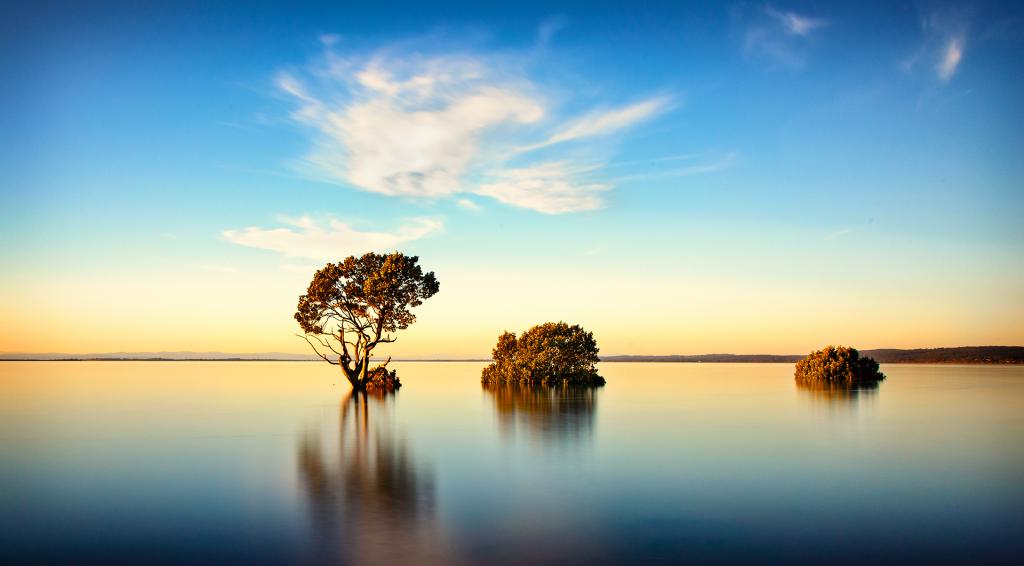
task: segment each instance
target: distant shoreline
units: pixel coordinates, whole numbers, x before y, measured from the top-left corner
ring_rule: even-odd
[[[137,359],[129,358],[73,358],[51,359],[25,358],[0,358],[0,363],[9,362],[65,362],[69,363],[78,362],[208,362],[256,362],[279,363],[304,363],[319,362],[323,360],[248,359],[241,358],[225,359],[192,359],[152,358]],[[608,360],[600,360],[600,363],[617,363],[711,364],[792,364],[796,362],[782,361],[765,361],[743,360],[715,361],[682,361],[660,360],[627,360],[612,359]],[[887,365],[998,365],[1003,366],[1024,365],[1024,361],[888,361],[879,363]],[[455,359],[394,359],[391,363],[485,363],[493,360]]]
[[[944,364],[1009,365],[1024,364],[1024,346],[968,346],[962,347],[919,349],[885,349],[861,350],[861,354],[885,364]],[[216,352],[156,352],[135,354],[123,352],[114,354],[91,354],[77,355],[53,353],[49,354],[0,354],[0,361],[152,361],[223,362],[253,361],[266,362],[318,362],[320,358],[298,354],[271,353],[261,354],[228,354]],[[637,363],[796,363],[803,355],[749,354],[702,354],[698,355],[614,355],[601,358],[601,362],[616,363],[632,362]],[[454,358],[432,359],[409,358],[392,360],[398,362],[489,362],[484,358]]]

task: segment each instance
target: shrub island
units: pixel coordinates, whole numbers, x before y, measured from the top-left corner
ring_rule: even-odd
[[[549,323],[534,326],[517,337],[514,333],[505,331],[499,338],[492,352],[493,362],[483,369],[482,378],[483,384],[512,383],[543,385],[553,385],[557,384],[599,386],[605,384],[605,379],[597,374],[598,349],[592,333],[577,325],[569,325],[563,322]]]
[[[870,357],[861,357],[857,350],[849,347],[829,345],[823,349],[813,352],[805,358],[796,363],[795,378],[798,385],[820,388],[846,388],[850,389],[875,386],[886,377],[879,370],[879,363]]]

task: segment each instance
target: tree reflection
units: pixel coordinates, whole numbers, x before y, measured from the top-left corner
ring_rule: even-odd
[[[337,438],[322,439],[319,428],[308,430],[301,436],[298,448],[298,465],[303,488],[307,496],[317,555],[312,560],[321,563],[384,564],[451,562],[434,518],[434,487],[431,475],[422,470],[403,440],[396,437],[386,420],[394,393],[371,393],[352,391],[340,404]]]
[[[544,440],[571,440],[591,437],[597,400],[601,388],[587,386],[563,384],[549,386],[520,383],[492,383],[482,385],[483,389],[493,400],[500,427],[504,433],[514,434],[518,428],[522,428],[535,437]]]
[[[872,382],[850,387],[838,384],[824,382],[818,383],[797,382],[797,388],[806,395],[823,401],[840,402],[857,402],[863,397],[872,397],[878,393],[879,382]]]
[[[830,427],[856,427],[871,415],[871,409],[876,398],[879,387],[878,382],[851,387],[832,384],[797,384],[798,395],[807,403],[811,415],[825,423]]]

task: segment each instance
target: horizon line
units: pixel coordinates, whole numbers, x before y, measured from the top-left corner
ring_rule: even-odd
[[[64,352],[0,352],[0,361],[275,361],[279,362],[298,361],[322,361],[313,354],[278,352],[254,352],[244,353],[213,351],[168,350],[162,351],[68,353]],[[805,354],[737,353],[705,353],[701,354],[612,354],[600,356],[600,361],[644,361],[671,360],[682,361],[685,357],[697,362],[701,358],[723,357],[730,358],[758,358],[779,361],[802,358]],[[945,346],[925,348],[877,348],[857,349],[863,352],[921,352],[951,350],[986,349],[1019,349],[1024,350],[1024,346],[1010,345],[980,345],[976,346]],[[491,361],[490,357],[413,357],[393,358],[392,362],[482,362]]]

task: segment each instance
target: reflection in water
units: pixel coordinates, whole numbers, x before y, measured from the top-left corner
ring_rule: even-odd
[[[321,438],[318,430],[307,431],[301,438],[298,451],[298,464],[303,486],[307,496],[314,537],[314,561],[325,563],[381,564],[410,563],[450,563],[434,517],[434,487],[432,477],[420,468],[404,442],[396,438],[385,419],[394,393],[369,394],[352,392],[341,403],[337,437],[332,445]]]
[[[819,384],[797,383],[797,390],[800,397],[810,404],[811,414],[829,423],[843,427],[854,426],[863,421],[862,409],[870,409],[877,399],[879,383],[875,382],[854,387],[842,386],[831,384]]]
[[[480,363],[400,363],[410,383],[392,399],[352,398],[339,407],[339,390],[326,385],[323,366],[306,362],[1,362],[0,378],[0,564],[85,563],[283,564],[320,562],[408,564],[450,562],[452,554],[469,564],[681,563],[1019,563],[1024,551],[1024,366],[890,365],[879,393],[831,394],[795,388],[792,364],[613,363],[601,367],[610,384],[580,409],[564,398],[547,399],[544,415],[527,394],[480,391]],[[557,426],[592,434],[577,452],[569,442],[530,441],[530,431]],[[526,442],[513,442],[499,425],[504,418]]]
[[[797,382],[797,388],[806,395],[823,401],[856,403],[863,398],[872,398],[878,393],[879,382],[871,382],[853,387],[827,383],[811,383]]]
[[[483,384],[483,390],[493,398],[501,429],[504,433],[514,434],[517,428],[524,428],[532,435],[543,440],[575,440],[589,437],[592,433],[597,400],[601,388],[567,384],[550,386],[509,383]]]

